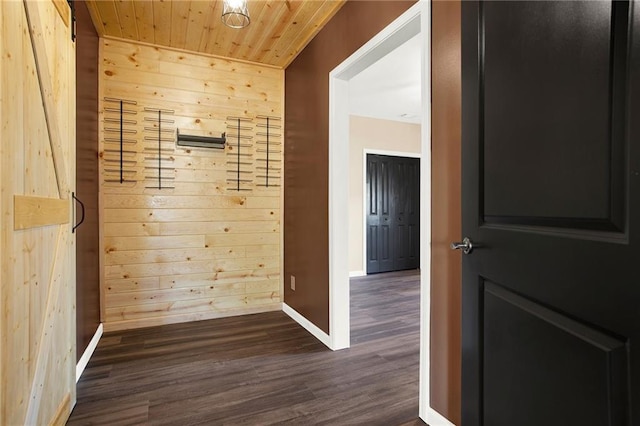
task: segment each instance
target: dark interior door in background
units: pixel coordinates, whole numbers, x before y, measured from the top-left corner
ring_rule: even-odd
[[[463,154],[463,234],[476,243],[476,248],[463,258],[463,369],[462,424],[466,426],[559,425],[605,426],[638,424],[640,417],[640,146],[640,9],[627,2],[462,2]]]
[[[420,159],[367,154],[367,209],[366,214],[367,274],[419,268],[419,195]]]

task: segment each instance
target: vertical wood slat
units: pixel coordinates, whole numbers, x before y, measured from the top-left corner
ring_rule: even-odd
[[[119,11],[118,15],[120,20],[121,28],[122,33],[124,38],[130,38],[139,39],[139,32],[137,27],[137,23],[135,17],[136,16],[134,2],[131,0],[121,0],[119,3]]]
[[[30,425],[38,424],[43,395],[45,391],[44,383],[47,373],[47,368],[53,367],[49,362],[49,358],[55,335],[53,332],[61,302],[60,297],[62,295],[61,288],[63,284],[63,280],[67,278],[64,272],[65,264],[60,257],[66,257],[64,251],[67,248],[69,232],[60,227],[55,248],[54,263],[52,267],[48,282],[50,286],[45,309],[46,315],[39,339],[40,345],[35,363],[35,372],[33,376],[27,410],[25,424]]]
[[[56,8],[66,27],[69,27],[71,19],[71,11],[69,5],[66,0],[52,0]]]
[[[284,53],[280,56],[279,63],[285,70],[290,65],[297,56],[313,39],[320,31],[333,17],[340,9],[344,3],[337,5],[330,1],[325,1],[321,7],[311,20],[314,25],[307,25],[307,30],[304,37],[296,38],[291,39],[290,45],[286,48],[280,50]]]
[[[134,4],[134,10],[139,39],[144,42],[153,43],[155,42],[155,38],[153,24],[153,6],[152,2],[141,1],[136,1]]]
[[[193,51],[197,51],[205,29],[208,28],[212,18],[211,14],[212,8],[212,2],[204,2],[192,1],[189,9],[188,22],[184,48]]]
[[[35,2],[28,0],[23,0],[23,4],[25,9],[36,67],[47,127],[58,187],[59,195],[61,199],[69,199],[69,185],[67,171],[67,166],[62,147],[62,142],[53,100],[54,96],[54,92],[52,82],[52,75],[49,69],[47,57],[47,51],[42,30],[43,27],[40,18]]]
[[[97,27],[99,32],[101,27],[105,33],[100,36],[106,35],[110,35],[121,38],[123,36],[120,23],[119,16],[115,2],[111,1],[101,1],[91,0],[87,2],[90,12],[90,14],[93,9],[98,18],[99,25]],[[158,3],[167,4],[167,1],[158,2]]]
[[[5,59],[0,60],[0,187],[4,187],[4,158],[7,153],[2,149],[6,143],[4,141],[5,118],[5,114],[3,106],[7,103],[5,98],[4,89],[4,83],[5,74],[3,69]],[[3,277],[5,268],[5,261],[4,234],[1,230],[6,226],[4,221],[5,216],[8,220],[12,218],[6,216],[4,209],[6,203],[4,191],[0,191],[0,314],[2,314],[4,301],[5,286]],[[4,329],[2,324],[0,324],[0,382],[5,378],[1,371],[4,367]],[[4,13],[3,6],[0,2],[0,50],[3,56],[6,54],[2,40],[4,39]],[[4,418],[4,386],[0,383],[0,423],[2,423]]]
[[[0,200],[2,211],[1,239],[2,267],[0,271],[2,303],[0,307],[1,342],[0,424],[46,424],[65,421],[75,400],[73,353],[75,338],[72,334],[75,294],[71,269],[69,228],[65,227],[14,230],[15,212],[14,194],[37,194],[61,210],[69,210],[68,201],[57,200],[59,183],[52,173],[58,167],[63,178],[71,179],[72,172],[66,168],[72,164],[65,156],[73,155],[75,140],[70,129],[74,127],[73,74],[75,66],[69,28],[61,18],[55,4],[49,1],[27,3],[15,2],[0,2],[0,41],[2,52],[0,94],[1,139],[0,178],[3,190]],[[51,142],[45,135],[57,127],[59,146],[52,148],[58,159],[52,165]],[[37,56],[36,50],[56,53],[55,57]],[[49,72],[35,72],[37,60]],[[24,197],[27,203],[17,202],[19,212],[33,197]],[[46,113],[54,125],[46,122]],[[48,104],[47,113],[42,108]],[[58,241],[60,234],[65,240]]]
[[[171,35],[170,27],[171,29],[172,6],[170,2],[166,1],[162,1],[160,2],[153,2],[153,13],[152,20],[155,31],[154,36],[156,43],[162,45],[170,45]]]
[[[100,322],[105,322],[105,306],[104,301],[106,293],[103,279],[105,268],[105,260],[103,255],[105,248],[104,235],[105,237],[104,226],[104,193],[101,189],[100,183],[100,179],[98,176],[98,232],[99,236],[98,240],[98,253],[99,273],[98,278],[100,286],[99,291],[99,314]],[[104,111],[104,84],[101,84],[100,77],[104,72],[104,43],[98,41],[98,122],[98,153],[103,152],[104,146],[103,137],[104,139],[104,120],[105,116]],[[98,160],[98,173],[102,173],[103,169]],[[88,8],[91,14],[92,8],[87,4]],[[98,30],[99,35],[102,36]]]
[[[170,40],[172,46],[181,49],[185,48],[188,24],[189,22],[189,12],[192,2],[188,0],[181,1],[171,1],[171,24],[170,29],[171,33]]]
[[[87,8],[91,17],[91,20],[98,34],[98,36],[103,37],[106,33],[104,24],[102,20],[101,14],[99,12],[98,7],[95,0],[85,0],[86,2]],[[148,39],[144,41],[149,41]],[[149,40],[152,42],[154,40]]]
[[[54,416],[51,421],[49,425],[52,426],[63,426],[67,423],[67,419],[68,419],[71,413],[71,395],[72,394],[68,393],[58,407]]]
[[[239,31],[227,27],[221,23],[222,1],[200,1],[174,0],[134,2],[132,7],[132,0],[86,0],[93,20],[100,35],[154,43],[161,46],[212,54],[217,56],[271,65],[283,69],[289,64],[302,49],[343,5],[346,0],[327,0],[263,1],[249,2],[249,13],[251,17],[251,25]]]
[[[3,190],[0,194],[2,202],[1,231],[1,246],[3,250],[1,274],[3,282],[0,291],[2,295],[2,318],[0,322],[2,353],[0,392],[0,424],[23,424],[26,403],[19,403],[28,397],[29,375],[29,365],[24,356],[29,353],[29,337],[27,332],[15,332],[14,328],[28,329],[29,297],[24,286],[14,284],[22,278],[21,272],[24,268],[24,256],[16,256],[15,247],[22,242],[21,236],[13,232],[13,194],[16,188],[20,189],[24,188],[24,176],[22,172],[24,165],[24,149],[18,142],[22,140],[25,117],[22,113],[25,107],[25,100],[23,95],[25,76],[22,71],[25,60],[23,45],[24,18],[21,4],[2,1],[0,5],[2,25],[0,40],[2,47],[2,87],[0,109],[0,133],[2,140],[0,161],[2,174],[0,178]]]

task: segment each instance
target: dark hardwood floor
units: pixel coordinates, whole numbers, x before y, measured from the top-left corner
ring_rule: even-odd
[[[335,352],[329,350],[282,312],[276,312],[157,327],[104,334],[78,385],[77,403],[67,424],[140,425],[400,425],[404,426],[425,424],[418,419],[419,314],[419,276],[416,271],[405,271],[351,279],[352,348]]]

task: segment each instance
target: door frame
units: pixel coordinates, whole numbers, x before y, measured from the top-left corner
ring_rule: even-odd
[[[419,384],[419,417],[434,425],[452,425],[448,420],[430,407],[430,376],[429,372],[430,344],[431,204],[431,107],[430,103],[431,75],[431,6],[429,0],[420,0],[330,72],[329,77],[329,198],[328,202],[329,232],[329,347],[334,350],[350,347],[350,295],[348,253],[348,180],[349,160],[348,143],[349,139],[348,84],[350,79],[415,35],[421,33],[421,81],[422,107],[420,184],[421,188],[420,207],[420,267],[422,272],[420,282],[420,361]]]
[[[367,250],[367,226],[366,221],[367,201],[366,197],[367,191],[367,154],[406,158],[416,158],[421,160],[421,153],[417,153],[374,149],[363,148],[363,173],[362,177],[363,187],[363,221],[362,258],[361,271],[356,271],[359,273],[354,275],[353,271],[350,271],[350,277],[359,276],[366,276],[367,274],[366,260]],[[419,191],[423,191],[421,187]]]

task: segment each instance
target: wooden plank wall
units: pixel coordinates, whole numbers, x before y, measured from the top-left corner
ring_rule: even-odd
[[[280,177],[282,143],[283,87],[283,71],[275,68],[107,38],[101,40],[100,101],[101,145],[102,279],[102,319],[108,331],[280,309],[282,300],[281,265],[281,227],[282,199]],[[177,128],[183,134],[219,136],[226,131],[228,139],[225,149],[183,148],[175,144]],[[119,125],[119,104],[111,99],[126,100],[122,109],[132,112],[124,117],[123,147],[128,153],[123,154],[124,182],[120,183],[119,166]],[[270,116],[270,181],[266,187],[264,140],[266,119],[261,116]],[[238,192],[237,118],[241,118],[241,184]],[[158,134],[162,135],[160,145],[161,185],[158,184]],[[162,110],[161,133],[157,127],[157,109]]]
[[[69,183],[75,181],[75,51],[68,24],[70,11],[65,3],[56,5],[50,1],[2,1],[0,5],[0,154],[1,263],[0,350],[0,425],[42,425],[66,421],[75,401],[75,250],[70,221],[71,200]],[[40,217],[33,221],[33,208],[22,210],[23,201],[31,205],[37,200]]]

